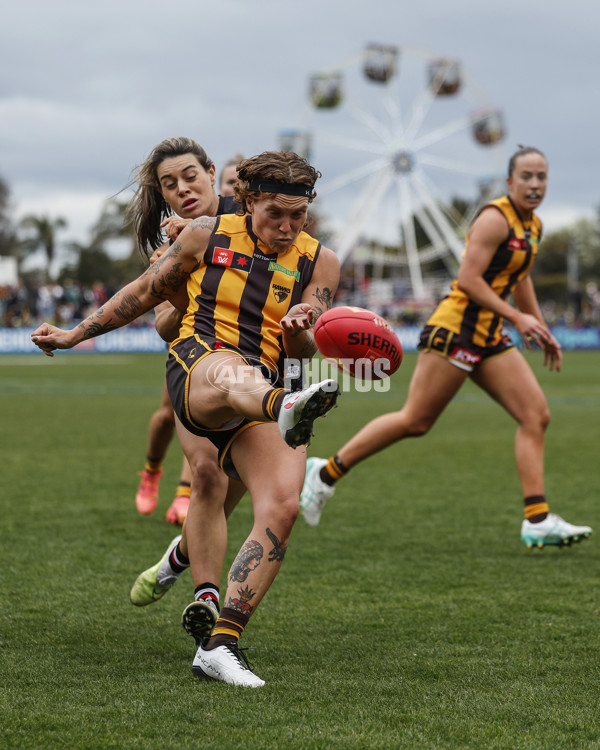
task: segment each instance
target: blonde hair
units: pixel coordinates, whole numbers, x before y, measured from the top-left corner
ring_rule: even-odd
[[[293,152],[287,151],[268,151],[244,160],[238,166],[238,180],[234,187],[236,203],[245,208],[247,198],[259,198],[261,193],[250,190],[250,182],[257,180],[297,184],[313,187],[318,178],[322,176],[306,159]],[[315,190],[309,199],[309,203],[313,201],[316,196]],[[244,213],[244,208],[237,212]]]

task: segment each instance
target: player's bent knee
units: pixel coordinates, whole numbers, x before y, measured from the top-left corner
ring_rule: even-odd
[[[268,526],[278,529],[280,533],[289,534],[299,514],[299,499],[298,495],[290,495],[286,493],[285,495],[274,496],[270,499],[264,498],[262,502],[255,504],[255,519],[261,523],[260,518]]]
[[[192,485],[200,488],[203,495],[207,495],[216,490],[220,490],[225,487],[225,476],[219,467],[215,460],[204,460],[190,462],[190,468],[192,475]]]
[[[175,425],[175,418],[174,413],[172,408],[162,408],[156,411],[154,418],[160,424],[163,429],[174,429]]]
[[[537,408],[528,409],[523,415],[520,423],[524,426],[537,431],[543,432],[548,428],[551,418],[550,410],[545,403],[544,405]]]
[[[435,422],[435,419],[421,418],[409,422],[407,428],[407,437],[419,437],[423,436],[429,432]]]

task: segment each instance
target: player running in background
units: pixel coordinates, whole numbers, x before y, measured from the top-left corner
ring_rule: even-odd
[[[51,357],[55,349],[71,348],[81,341],[127,324],[161,301],[174,299],[186,283],[190,303],[178,339],[171,344],[166,379],[177,419],[177,432],[193,473],[191,510],[196,496],[196,458],[207,437],[218,451],[220,465],[229,476],[241,479],[252,497],[254,525],[231,566],[223,610],[216,619],[216,608],[206,601],[206,610],[214,609],[216,622],[209,639],[198,648],[192,668],[197,676],[249,687],[263,686],[264,682],[251,671],[238,646],[238,640],[281,567],[297,515],[306,462],[305,444],[310,440],[313,421],[334,406],[338,395],[337,381],[330,379],[295,392],[281,387],[286,357],[300,360],[313,356],[316,350],[311,330],[318,315],[330,307],[339,279],[339,262],[335,254],[303,231],[319,174],[306,160],[290,152],[266,152],[241,162],[236,194],[243,213],[191,221],[168,250],[140,276],[70,332],[44,323],[31,335],[34,343]],[[221,555],[224,509],[197,502],[204,522],[201,539],[188,535],[188,546],[198,545],[211,560]]]
[[[505,318],[521,335],[528,350],[532,341],[544,351],[544,364],[559,372],[562,362],[561,348],[543,320],[529,272],[536,256],[543,226],[534,211],[545,197],[549,167],[545,156],[538,149],[520,147],[508,162],[508,194],[490,203],[481,210],[469,231],[462,263],[449,295],[437,306],[422,332],[419,345],[420,353],[411,381],[406,403],[400,411],[386,414],[369,422],[329,459],[309,458],[301,505],[307,524],[316,527],[326,501],[333,496],[336,482],[359,462],[402,439],[426,434],[468,377],[501,405],[518,423],[514,448],[516,466],[522,489],[524,508],[521,537],[526,546],[564,545],[587,538],[593,530],[588,526],[574,526],[549,510],[544,483],[544,438],[550,415],[544,394],[527,361],[502,330]],[[511,293],[516,303],[516,308],[506,301]]]
[[[134,223],[139,249],[147,256],[157,250],[162,253],[171,243],[164,243],[162,229],[170,215],[189,220],[205,215],[212,216],[234,212],[238,207],[233,198],[233,183],[236,177],[235,166],[230,159],[221,170],[219,196],[215,191],[215,166],[201,146],[190,138],[169,138],[157,145],[143,163],[136,168],[133,178],[137,188],[129,207],[129,213]],[[154,513],[159,499],[159,486],[163,471],[162,465],[175,430],[175,418],[165,382],[160,405],[150,418],[145,467],[139,474],[141,478],[135,500],[138,511],[145,515]],[[179,483],[175,492],[175,498],[166,513],[166,520],[171,523],[181,525],[187,515],[191,490],[191,471],[184,455]],[[155,308],[157,330],[167,342],[177,337],[183,313],[168,301]]]

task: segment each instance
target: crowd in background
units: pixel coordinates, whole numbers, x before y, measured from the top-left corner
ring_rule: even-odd
[[[33,327],[45,321],[55,325],[67,327],[89,315],[102,305],[117,291],[100,282],[94,283],[91,287],[85,287],[77,282],[67,280],[62,284],[57,282],[22,284],[15,286],[0,286],[0,328]],[[153,314],[149,313],[136,321],[136,325],[152,324]]]
[[[86,317],[109,299],[118,290],[97,281],[90,287],[86,287],[75,281],[67,280],[62,283],[55,282],[22,284],[15,286],[0,286],[0,328],[34,327],[44,321],[67,327]],[[394,326],[422,326],[438,300],[418,303],[406,296],[407,288],[394,285],[392,296],[386,300],[366,279],[360,284],[356,284],[347,279],[342,279],[336,298],[336,305],[348,305],[369,308],[382,315]],[[588,284],[572,305],[566,308],[550,300],[540,303],[547,324],[554,326],[600,326],[600,291],[596,284]],[[153,314],[151,311],[131,325],[153,325]]]

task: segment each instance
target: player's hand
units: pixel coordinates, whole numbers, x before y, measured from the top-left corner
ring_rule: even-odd
[[[531,342],[535,343],[539,348],[544,350],[547,344],[557,343],[550,332],[547,326],[536,317],[527,313],[520,313],[514,323],[515,327],[522,337],[524,344],[527,349],[531,349]]]
[[[33,343],[39,348],[48,356],[54,356],[53,351],[57,349],[68,349],[75,345],[73,338],[73,332],[69,330],[65,331],[47,323],[43,323],[31,334]]]
[[[187,219],[176,216],[171,216],[161,222],[160,226],[163,228],[166,234],[171,240],[175,240],[192,219]]]
[[[294,334],[301,331],[310,329],[314,316],[314,312],[311,306],[307,303],[300,303],[290,308],[287,314],[281,319],[280,324],[281,328],[284,333],[289,333]]]
[[[562,349],[560,345],[552,335],[551,340],[543,345],[544,353],[544,366],[548,366],[549,370],[560,372],[562,365]]]

